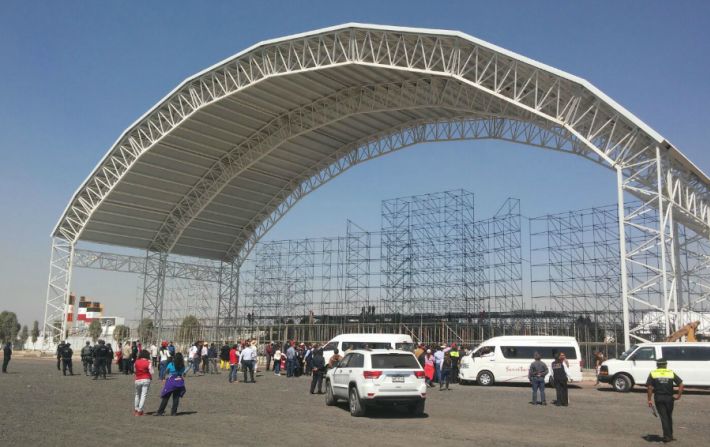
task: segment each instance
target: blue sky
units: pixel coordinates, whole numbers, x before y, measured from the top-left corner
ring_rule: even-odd
[[[183,79],[259,41],[345,22],[361,22],[459,30],[585,78],[669,139],[703,170],[710,172],[710,113],[710,26],[710,2],[627,1],[563,2],[545,1],[435,1],[185,2],[177,1],[131,2],[86,2],[4,1],[0,9],[0,204],[3,210],[0,222],[0,309],[15,310],[24,324],[43,317],[51,229],[73,193],[121,132]],[[379,225],[379,201],[385,198],[458,188],[475,191],[480,217],[488,216],[508,196],[521,198],[523,211],[528,216],[610,203],[616,199],[613,174],[581,159],[521,146],[492,142],[470,142],[421,145],[354,169],[305,199],[269,235],[270,239],[341,234],[346,217],[373,229]],[[109,313],[132,317],[136,292],[135,277],[81,271],[75,276],[74,291],[105,302]]]

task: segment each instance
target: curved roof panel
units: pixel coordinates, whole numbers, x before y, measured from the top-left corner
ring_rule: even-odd
[[[709,178],[647,125],[584,80],[467,35],[451,31],[354,24],[347,24],[278,39],[264,41],[187,79],[126,130],[75,193],[52,234],[74,242],[81,240],[215,259],[231,260],[284,196],[353,144],[410,124],[465,119],[525,121],[575,141],[571,151],[610,167],[631,165],[632,160],[662,144],[676,168],[693,181],[699,197],[707,194]],[[492,130],[487,137],[503,137]]]

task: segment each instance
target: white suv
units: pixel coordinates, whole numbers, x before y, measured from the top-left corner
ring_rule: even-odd
[[[375,349],[373,350],[355,350],[348,352],[340,362],[326,373],[326,405],[330,406],[335,405],[338,399],[348,399],[351,415],[358,417],[364,415],[368,406],[379,405],[398,405],[407,406],[412,415],[422,415],[424,411],[427,387],[424,380],[424,372],[412,352],[386,349]]]

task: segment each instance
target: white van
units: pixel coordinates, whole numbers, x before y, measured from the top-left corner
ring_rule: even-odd
[[[556,354],[565,353],[569,366],[569,372],[573,381],[582,381],[582,368],[581,355],[578,343],[573,337],[549,336],[501,336],[492,338],[482,343],[470,354],[462,357],[459,373],[461,383],[474,382],[484,386],[489,386],[495,383],[513,383],[528,382],[528,371],[535,353],[539,353],[550,370],[547,380],[551,379],[551,364]]]
[[[704,387],[710,386],[710,343],[704,342],[669,342],[667,343],[643,343],[633,346],[616,359],[607,360],[601,366],[598,378],[600,382],[610,383],[616,391],[627,392],[635,385],[645,385],[648,376],[652,370],[656,369],[656,359],[663,358],[668,361],[668,368],[674,371],[683,381],[684,385]]]
[[[338,349],[341,356],[344,356],[346,351],[357,349],[394,349],[408,351],[414,351],[414,344],[411,336],[404,334],[392,334],[370,333],[356,334],[342,334],[335,337],[323,347],[323,353],[326,363],[334,353],[334,349]]]

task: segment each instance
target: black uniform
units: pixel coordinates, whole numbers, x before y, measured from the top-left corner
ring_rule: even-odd
[[[98,379],[100,375],[106,380],[106,360],[108,353],[108,347],[104,344],[100,344],[95,347],[93,354],[94,356],[94,380]]]
[[[62,365],[62,371],[65,377],[68,369],[70,375],[73,375],[73,370],[72,361],[73,351],[70,347],[70,344],[65,344],[60,352],[60,354]]]
[[[85,375],[88,376],[92,373],[93,353],[93,348],[88,344],[82,348],[81,353],[81,358]]]
[[[551,365],[554,383],[556,390],[557,399],[556,400],[555,405],[560,406],[568,406],[568,377],[564,367],[564,361],[554,360]]]
[[[312,378],[310,388],[310,393],[314,394],[316,387],[318,388],[318,393],[321,394],[322,392],[322,386],[323,376],[326,370],[324,357],[323,356],[322,351],[318,351],[314,354],[312,354]]]
[[[674,407],[674,402],[673,393],[674,385],[679,387],[682,383],[682,379],[671,370],[664,368],[658,368],[650,373],[647,379],[646,385],[653,387],[655,405],[662,423],[663,435],[664,440],[669,440],[673,439],[672,415]]]
[[[2,373],[7,373],[7,368],[9,363],[11,359],[12,351],[12,347],[10,342],[7,342],[4,347],[3,349],[4,355],[2,367]]]
[[[106,347],[107,348],[107,352],[105,360],[107,373],[110,375],[112,374],[112,365],[114,356],[114,352],[112,348],[111,344],[107,344]]]
[[[60,342],[57,347],[56,352],[57,366],[57,370],[60,371],[61,369],[61,352],[64,348],[65,347],[65,343],[64,342]]]

